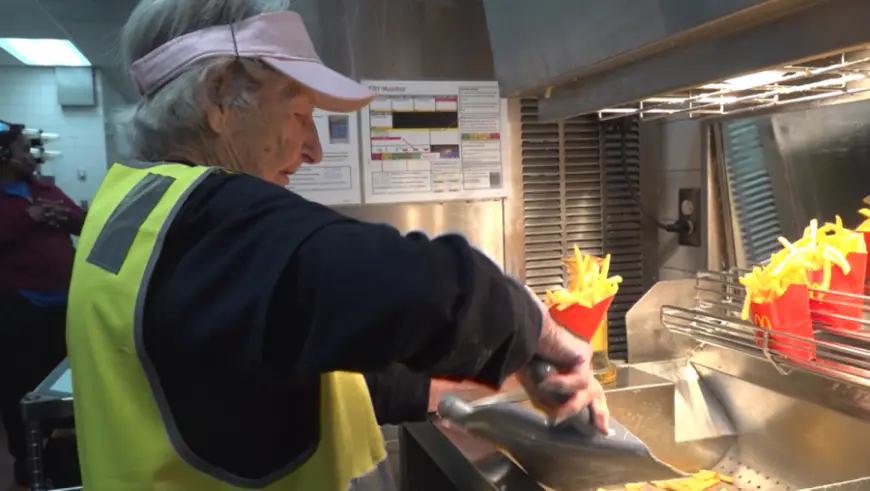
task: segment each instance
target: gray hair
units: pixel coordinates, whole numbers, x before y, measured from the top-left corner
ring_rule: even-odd
[[[225,107],[250,107],[255,105],[259,83],[271,70],[258,61],[250,60],[234,63],[232,57],[216,57],[200,61],[151,95],[143,96],[137,105],[121,114],[118,122],[122,131],[128,137],[134,158],[142,160],[155,160],[180,157],[179,149],[186,146],[203,144],[212,133],[207,121],[204,104],[211,97],[205,85],[215,74],[229,70],[229,90],[216,102]],[[124,63],[127,68],[135,61],[168,41],[188,33],[208,27],[231,24],[262,13],[290,10],[291,0],[140,0],[120,32],[120,48]]]

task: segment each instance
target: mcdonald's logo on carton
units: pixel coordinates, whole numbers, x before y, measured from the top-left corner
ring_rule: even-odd
[[[809,282],[808,285],[809,290],[808,294],[810,299],[817,300],[822,300],[826,294],[818,290],[822,290],[822,286],[821,283],[817,283]]]
[[[772,324],[769,317],[765,315],[753,314],[753,324],[764,329],[773,330]]]

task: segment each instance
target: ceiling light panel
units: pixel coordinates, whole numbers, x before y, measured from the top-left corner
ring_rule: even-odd
[[[34,66],[49,66],[90,67],[91,63],[78,49],[71,41],[62,39],[39,39],[17,38],[0,38],[0,48],[5,50],[24,64]]]

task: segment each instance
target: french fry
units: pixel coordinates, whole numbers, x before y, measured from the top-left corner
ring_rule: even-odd
[[[856,231],[861,232],[870,232],[870,209],[866,208],[859,209],[858,213],[866,219],[856,228]]]
[[[734,480],[730,477],[713,471],[702,470],[687,478],[680,478],[662,481],[653,481],[646,483],[630,483],[625,485],[626,491],[639,490],[647,486],[657,489],[676,491],[706,491],[723,484],[733,484]]]
[[[849,253],[866,253],[867,249],[861,233],[844,227],[841,217],[837,215],[834,223],[827,223],[819,229],[824,235],[819,239],[828,245],[832,246],[844,256]]]
[[[739,281],[746,289],[746,296],[741,314],[741,318],[745,320],[749,318],[750,308],[751,303],[759,303],[770,302],[784,294],[788,287],[794,284],[805,284],[807,280],[806,275],[807,266],[802,254],[783,239],[787,244],[786,248],[772,255],[770,263],[763,267],[756,266],[748,273],[741,277]]]
[[[823,279],[820,289],[826,289],[830,288],[831,269],[833,265],[839,266],[845,274],[849,274],[851,268],[845,256],[850,253],[867,253],[863,234],[843,227],[841,216],[836,216],[834,223],[826,223],[819,228],[817,219],[812,220],[809,227],[805,229],[803,237],[791,245],[801,257],[808,269],[823,271]]]
[[[573,245],[573,257],[563,260],[568,272],[567,288],[553,291],[547,290],[545,296],[545,303],[549,308],[554,306],[561,311],[575,305],[591,307],[601,301],[616,294],[622,279],[619,275],[608,277],[611,258],[609,254],[603,258],[599,258],[582,253],[576,245]]]
[[[813,219],[799,240],[790,242],[782,236],[778,240],[784,249],[771,256],[770,264],[762,268],[757,267],[740,279],[740,283],[746,287],[747,294],[741,315],[743,319],[748,319],[750,303],[761,303],[771,301],[783,294],[790,285],[806,283],[806,272],[810,270],[822,270],[822,281],[819,288],[824,290],[830,288],[831,268],[835,265],[841,268],[845,275],[852,270],[845,256],[850,253],[867,253],[863,234],[844,227],[840,216],[836,216],[835,221],[819,226],[818,220]],[[870,210],[859,211],[870,218]]]
[[[699,480],[703,480],[718,479],[719,477],[718,473],[713,471],[705,470],[701,470],[701,471],[694,473],[692,477]]]

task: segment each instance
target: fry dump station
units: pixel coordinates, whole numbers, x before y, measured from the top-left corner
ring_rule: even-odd
[[[405,489],[424,491],[467,490],[609,490],[703,489],[687,483],[664,488],[642,483],[707,470],[733,478],[733,482],[720,482],[707,489],[755,491],[870,490],[870,469],[864,456],[870,448],[870,404],[870,362],[870,337],[862,331],[849,331],[848,336],[837,335],[824,326],[815,326],[815,338],[801,340],[814,344],[815,360],[787,356],[758,340],[758,327],[739,318],[743,301],[738,282],[739,272],[702,273],[695,279],[659,282],[627,314],[629,351],[639,353],[640,360],[618,366],[616,382],[605,386],[612,417],[626,432],[645,444],[657,459],[674,469],[671,475],[649,476],[651,469],[631,459],[631,465],[620,467],[620,453],[595,452],[594,445],[578,450],[577,439],[567,443],[526,401],[489,399],[482,401],[448,401],[443,420],[403,426]]]

